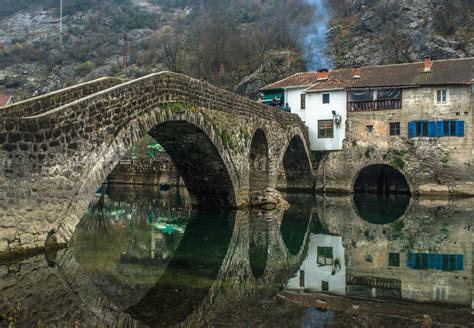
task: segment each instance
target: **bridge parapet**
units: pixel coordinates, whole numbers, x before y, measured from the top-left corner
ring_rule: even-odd
[[[119,78],[108,77],[105,77],[90,81],[69,87],[19,102],[13,104],[0,110],[0,120],[5,120],[14,117],[23,117],[37,115],[55,108],[62,106],[75,100],[77,100],[119,84],[123,83],[123,80]]]

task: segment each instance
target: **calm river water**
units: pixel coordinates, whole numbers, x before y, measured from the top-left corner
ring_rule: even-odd
[[[97,203],[91,205],[78,227],[68,249],[7,263],[0,264],[0,327],[14,324],[20,327],[43,326],[119,326],[129,327],[152,326],[301,327],[352,326],[420,327],[425,314],[433,323],[472,326],[473,320],[473,239],[471,229],[474,223],[474,200],[416,199],[400,196],[383,197],[367,195],[336,197],[315,197],[311,195],[287,195],[292,205],[287,211],[238,210],[234,211],[192,209],[185,191],[172,189],[165,191],[145,187],[109,186],[105,195],[97,195]]]

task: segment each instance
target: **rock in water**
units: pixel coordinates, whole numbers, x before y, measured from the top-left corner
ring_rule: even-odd
[[[250,196],[250,201],[249,203],[250,207],[257,207],[269,210],[278,208],[283,209],[287,209],[289,206],[289,204],[281,193],[276,190],[271,188],[266,188],[268,189],[253,192]]]

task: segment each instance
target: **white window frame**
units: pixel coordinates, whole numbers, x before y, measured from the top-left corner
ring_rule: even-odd
[[[448,89],[444,88],[442,89],[436,89],[435,99],[437,104],[447,104],[448,102]],[[444,101],[443,98],[443,92],[444,94]],[[440,97],[437,96],[440,95]]]

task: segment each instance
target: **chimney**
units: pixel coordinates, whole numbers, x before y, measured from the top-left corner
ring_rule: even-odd
[[[329,76],[328,71],[329,70],[324,68],[317,71],[317,81],[323,81],[327,80]]]
[[[431,57],[430,55],[426,55],[424,58],[424,72],[430,72],[431,70],[432,64]]]
[[[354,66],[354,73],[353,78],[356,79],[360,79],[361,75],[361,68],[360,66],[356,66],[355,68]]]

